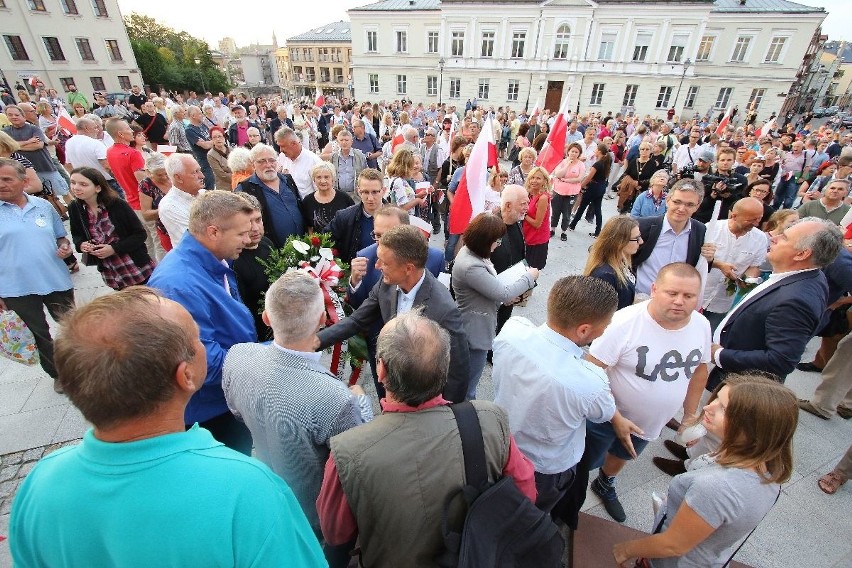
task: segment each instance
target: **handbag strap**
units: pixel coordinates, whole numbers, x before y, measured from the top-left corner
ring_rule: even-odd
[[[467,485],[470,485],[480,490],[484,489],[487,483],[486,460],[484,444],[481,427],[476,411],[470,400],[460,403],[450,405],[458,426],[461,439]]]

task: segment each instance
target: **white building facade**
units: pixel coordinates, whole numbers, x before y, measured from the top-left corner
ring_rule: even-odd
[[[142,85],[142,80],[116,0],[0,0],[0,32],[3,42],[0,52],[0,70],[12,88],[18,82],[24,85],[31,76],[38,76],[47,88],[54,88],[60,93],[67,92],[70,84],[75,84],[80,92],[90,97],[93,91],[119,92],[128,89],[133,85]]]
[[[735,104],[743,111],[752,108],[763,118],[781,108],[810,41],[826,14],[823,10],[780,0],[694,0],[690,1],[558,0],[521,0],[481,2],[458,0],[386,0],[348,11],[352,22],[353,68],[356,100],[409,99],[418,102],[445,102],[458,105],[475,96],[481,105],[531,109],[534,103],[556,111],[566,96],[571,109],[582,113],[633,110],[639,114],[661,115],[673,107],[678,115],[718,113]]]

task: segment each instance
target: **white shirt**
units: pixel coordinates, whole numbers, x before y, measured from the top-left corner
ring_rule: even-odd
[[[272,344],[274,347],[282,351],[293,355],[302,358],[315,362],[320,362],[322,354],[322,351],[310,352],[305,352],[293,350],[282,346],[273,341]]]
[[[278,157],[278,165],[284,170],[292,176],[301,197],[304,198],[308,195],[314,192],[315,188],[310,174],[311,168],[322,160],[312,152],[302,147],[301,152],[294,161],[282,153]]]
[[[716,246],[715,260],[733,264],[737,275],[742,275],[749,267],[759,267],[765,260],[768,248],[768,240],[765,233],[755,228],[738,238],[730,231],[728,219],[708,223],[707,228],[708,242],[713,242]],[[726,291],[728,280],[718,268],[714,268],[709,271],[706,282],[702,307],[706,310],[716,313],[725,313],[731,309],[733,303],[734,295],[728,295]]]
[[[112,179],[113,176],[102,166],[99,160],[106,160],[107,147],[99,140],[95,139],[83,134],[78,134],[71,137],[66,143],[65,149],[66,155],[66,162],[75,168],[84,167],[88,167],[96,169],[104,175],[106,179]]]
[[[697,144],[693,148],[689,144],[685,144],[678,147],[674,154],[673,161],[678,170],[679,170],[687,166],[693,165],[698,162],[700,152],[701,151]]]
[[[675,233],[666,216],[664,216],[660,235],[649,257],[638,267],[636,277],[636,291],[650,295],[651,285],[655,280],[661,268],[674,262],[685,262],[687,256],[689,239],[691,228],[691,223],[687,222],[686,226],[680,234]]]
[[[511,317],[493,342],[494,364],[492,373],[495,387],[495,402],[507,412],[510,429],[519,448],[533,464],[537,473],[554,474],[564,472],[579,462],[585,447],[586,420],[598,423],[609,421],[615,413],[616,407],[606,374],[601,368],[582,359],[583,352],[578,346],[546,325],[536,326],[523,317]]]
[[[602,335],[592,343],[589,350],[590,354],[607,366],[607,373],[618,410],[645,432],[639,438],[651,441],[656,439],[669,419],[682,407],[690,380],[700,364],[709,362],[711,350],[711,326],[704,316],[696,312],[691,313],[688,323],[680,329],[668,330],[659,325],[648,312],[649,300],[619,309]]]
[[[412,309],[416,295],[424,281],[426,270],[424,269],[420,279],[411,289],[408,293],[403,292],[403,290],[398,287],[398,293],[397,314],[406,313]]]
[[[165,196],[161,200],[158,208],[160,220],[166,228],[173,246],[177,246],[188,228],[189,216],[190,208],[195,197],[173,186]]]

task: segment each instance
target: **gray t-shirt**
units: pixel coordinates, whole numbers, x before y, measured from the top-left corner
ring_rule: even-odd
[[[684,501],[706,522],[717,530],[692,550],[679,558],[652,559],[653,568],[719,568],[729,559],[734,546],[748,535],[760,522],[772,507],[779,492],[779,485],[774,483],[764,484],[758,474],[752,471],[722,466],[712,462],[675,477],[670,484],[666,509],[668,514],[662,530],[666,530]]]
[[[38,150],[30,151],[21,150],[20,153],[32,162],[35,171],[41,173],[55,171],[55,167],[46,146]],[[29,123],[25,123],[21,128],[16,128],[12,126],[8,126],[3,130],[15,140],[19,142],[24,142],[34,137],[38,137],[46,144],[47,140],[40,128]]]

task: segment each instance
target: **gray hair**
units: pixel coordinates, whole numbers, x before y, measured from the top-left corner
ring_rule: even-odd
[[[84,116],[79,118],[76,124],[78,130],[88,130],[94,128],[98,126],[95,121]]]
[[[317,280],[304,272],[294,271],[284,274],[270,286],[265,296],[265,308],[276,340],[286,344],[305,339],[316,333],[319,320],[325,308],[323,295]]]
[[[262,207],[259,201],[255,196],[248,193],[242,192],[240,191],[239,193],[242,198],[249,202],[252,207],[254,211],[262,211]]]
[[[202,236],[206,231],[207,227],[214,226],[220,226],[239,213],[251,214],[254,210],[250,204],[244,199],[240,193],[233,193],[229,191],[211,190],[199,195],[193,200],[190,210],[188,229],[193,236]]]
[[[410,406],[417,406],[437,396],[442,392],[446,382],[450,361],[450,342],[449,333],[434,321],[420,314],[421,309],[414,309],[396,317],[385,325],[379,335],[377,347],[377,360],[383,363],[386,373],[384,380],[385,387],[399,401]]]
[[[248,149],[241,147],[235,147],[230,152],[227,160],[228,166],[232,172],[238,172],[247,170],[251,165],[252,161],[251,157],[251,153]]]
[[[669,197],[670,199],[675,191],[690,192],[696,194],[701,202],[704,196],[704,189],[702,184],[698,181],[691,179],[681,179],[673,185],[669,193]]]
[[[361,126],[361,127],[365,127],[365,124],[363,120],[359,119],[353,119],[351,124],[353,128]]]
[[[436,129],[432,127],[429,127],[424,130],[425,135],[437,135],[437,133]]]
[[[410,217],[409,212],[397,206],[389,205],[384,205],[377,210],[373,215],[374,218],[379,216],[394,217],[398,220],[400,225],[410,225]]]
[[[254,127],[249,127],[246,131],[247,135],[250,135],[255,134],[260,135],[260,132],[258,128]]]
[[[166,156],[161,153],[157,152],[153,152],[149,154],[145,161],[146,171],[152,172],[157,170],[166,169]]]
[[[206,103],[202,105],[202,111],[209,109],[214,109],[214,105],[210,103]]]
[[[337,138],[344,137],[352,138],[352,135],[345,127],[338,132],[337,137]]]
[[[522,196],[527,194],[526,189],[520,185],[512,184],[505,186],[501,193],[501,205],[505,205],[509,203],[513,203],[519,200]]]
[[[0,168],[5,167],[12,167],[16,173],[19,180],[23,180],[27,178],[26,168],[19,162],[11,158],[0,157]]]
[[[77,121],[79,125],[79,120],[87,120],[95,123],[98,127],[102,127],[104,122],[102,118],[95,114],[91,113],[87,113]]]
[[[794,224],[810,222],[818,223],[823,226],[816,231],[800,238],[794,247],[797,251],[810,250],[812,254],[811,258],[814,266],[818,268],[822,268],[834,262],[843,247],[843,233],[837,225],[830,221],[814,217],[805,217]]]
[[[289,137],[293,137],[297,139],[300,138],[295,133],[293,129],[283,126],[278,130],[276,131],[274,137],[276,141],[281,141]]]
[[[187,110],[187,115],[190,119],[194,116],[203,114],[202,110],[200,109],[196,106],[190,106]]]
[[[187,154],[175,153],[167,157],[165,161],[165,167],[167,174],[172,182],[174,183],[176,175],[185,173],[187,166],[187,160],[192,159],[195,161],[193,157]]]
[[[666,181],[670,180],[670,175],[668,171],[664,169],[661,169],[656,171],[652,174],[650,179],[652,179],[656,177],[665,177]]]
[[[412,142],[416,142],[418,136],[418,132],[414,127],[410,126],[406,126],[403,130],[403,136],[406,141]]]
[[[250,151],[250,158],[252,162],[256,161],[258,159],[259,155],[267,153],[272,154],[273,157],[277,155],[273,147],[264,143],[259,143],[253,147]]]
[[[334,181],[336,178],[336,171],[334,167],[330,162],[320,161],[311,167],[310,172],[310,176],[312,180],[316,174],[322,171],[328,172],[331,176]]]

